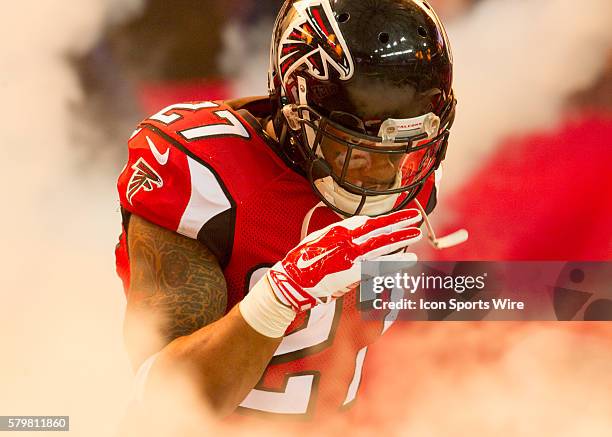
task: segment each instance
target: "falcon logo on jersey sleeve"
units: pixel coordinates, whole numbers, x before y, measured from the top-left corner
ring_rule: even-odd
[[[330,67],[338,72],[341,80],[348,80],[353,76],[354,70],[353,60],[330,5],[328,0],[302,0],[294,4],[297,13],[294,21],[288,28],[281,40],[278,54],[282,80],[284,84],[288,76],[298,67],[305,64],[310,74],[320,80],[328,80]]]
[[[146,192],[150,192],[155,188],[161,188],[163,185],[163,180],[159,175],[143,158],[139,158],[137,162],[131,167],[134,171],[134,172],[129,181],[127,189],[126,197],[129,203],[133,205],[132,200],[135,195],[142,190]]]

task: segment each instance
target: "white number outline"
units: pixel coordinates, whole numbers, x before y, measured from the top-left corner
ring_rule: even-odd
[[[287,375],[283,386],[279,391],[256,386],[247,396],[240,405],[241,408],[265,413],[299,415],[308,415],[314,398],[313,393],[319,378],[319,372],[303,372]],[[298,358],[310,355],[328,346],[336,333],[341,309],[341,301],[335,301],[324,305],[320,305],[310,310],[306,326],[283,338],[270,364],[292,361]],[[313,330],[317,330],[315,335],[311,335]]]
[[[239,405],[239,410],[263,414],[299,416],[308,416],[313,405],[320,375],[317,371],[306,371],[287,375],[280,389],[273,389],[265,388],[258,384]],[[336,335],[342,307],[342,300],[337,300],[326,304],[317,306],[309,311],[306,326],[283,338],[271,361],[271,365],[290,361],[316,353],[328,347]],[[343,405],[344,408],[355,399],[361,380],[361,373],[367,347],[358,352],[355,362],[354,378],[348,388],[346,399]],[[249,291],[263,276],[270,267],[261,267],[253,272],[249,279]]]
[[[225,119],[226,123],[210,124],[195,127],[176,132],[187,141],[195,141],[206,138],[219,137],[233,137],[250,138],[250,134],[242,122],[229,110],[212,111],[221,121]],[[176,111],[189,111],[194,112],[205,109],[219,108],[219,105],[213,102],[204,102],[195,104],[178,104],[170,105],[151,117],[150,120],[156,121],[168,126],[184,118],[185,117]]]
[[[195,112],[202,109],[213,108],[218,108],[220,105],[208,101],[203,103],[193,104],[184,103],[180,104],[174,104],[167,107],[149,118],[151,120],[157,121],[166,125],[172,124],[184,118],[182,114],[175,112],[181,110]]]

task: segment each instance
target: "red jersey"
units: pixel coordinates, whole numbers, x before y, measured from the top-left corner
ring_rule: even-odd
[[[202,242],[216,255],[223,269],[228,289],[228,311],[243,298],[269,267],[281,259],[300,242],[301,227],[305,216],[319,201],[306,178],[278,151],[278,145],[264,133],[257,119],[269,115],[266,100],[259,99],[241,106],[220,102],[204,102],[173,105],[143,122],[130,140],[128,165],[119,177],[118,188],[125,219],[134,213],[153,223]],[[354,291],[331,303],[319,306],[297,317],[291,325],[259,383],[241,404],[239,411],[300,417],[317,415],[345,407],[355,400],[361,380],[361,371],[369,345],[389,327],[390,323],[363,321],[358,310],[358,293]],[[340,217],[328,208],[317,208],[310,222],[309,233],[339,221]],[[117,269],[125,284],[129,284],[129,257],[124,230],[117,252]],[[432,176],[418,197],[429,213],[435,205],[435,184]]]

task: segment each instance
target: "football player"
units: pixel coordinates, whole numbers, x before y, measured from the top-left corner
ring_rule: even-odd
[[[356,399],[368,346],[386,331],[392,322],[366,322],[360,317],[357,287],[360,280],[360,261],[378,259],[415,260],[415,256],[403,251],[421,238],[420,225],[436,205],[437,170],[444,159],[456,104],[452,89],[452,54],[443,25],[425,0],[286,0],[273,29],[268,96],[223,102],[194,102],[172,105],[142,122],[129,141],[129,162],[117,181],[125,227],[117,251],[117,267],[125,285],[128,304],[124,327],[127,344],[146,400],[148,387],[172,369],[189,369],[203,398],[221,415],[243,411],[296,417],[311,416],[348,406]],[[158,317],[163,344],[141,344],[141,315]]]

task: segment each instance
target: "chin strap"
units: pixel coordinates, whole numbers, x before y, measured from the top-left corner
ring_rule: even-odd
[[[466,229],[462,229],[443,237],[437,238],[435,232],[426,212],[419,201],[415,197],[414,201],[421,214],[428,232],[428,239],[431,245],[436,249],[441,250],[457,246],[466,242],[470,236]]]
[[[460,245],[466,242],[470,236],[467,230],[462,229],[443,237],[437,238],[435,232],[427,214],[418,199],[414,199],[415,203],[421,213],[423,220],[428,232],[428,240],[433,247],[438,250],[442,250]],[[319,202],[305,216],[302,224],[301,233],[301,240],[304,240],[308,234],[309,226],[314,213],[318,208],[327,206],[323,202]]]
[[[308,233],[310,222],[314,213],[318,208],[323,207],[325,206],[324,202],[321,201],[310,210],[305,216],[302,224],[300,241],[304,240],[308,234]]]

